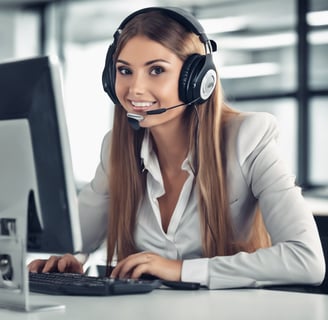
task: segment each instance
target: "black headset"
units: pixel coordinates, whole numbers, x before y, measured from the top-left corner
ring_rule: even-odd
[[[126,24],[136,16],[140,14],[152,11],[162,12],[182,25],[187,29],[198,35],[200,40],[205,46],[206,55],[194,54],[190,55],[185,61],[180,72],[179,85],[179,99],[186,104],[194,103],[203,103],[210,97],[215,88],[217,77],[216,69],[212,57],[212,52],[216,51],[217,47],[216,43],[212,40],[208,39],[203,28],[197,19],[188,12],[180,8],[148,7],[137,11],[131,14],[124,19],[114,34],[114,41],[109,47],[106,57],[105,66],[102,75],[102,81],[104,90],[115,104],[120,104],[116,95],[115,90],[116,69],[114,64],[113,57],[117,46],[117,42],[122,31]]]

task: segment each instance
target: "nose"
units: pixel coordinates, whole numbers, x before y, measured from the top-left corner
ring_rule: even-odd
[[[146,89],[146,79],[143,73],[144,72],[135,72],[132,76],[129,88],[129,92],[134,95],[143,95]]]

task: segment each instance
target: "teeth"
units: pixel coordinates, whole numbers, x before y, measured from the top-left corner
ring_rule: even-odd
[[[154,103],[152,102],[138,102],[132,101],[132,105],[136,107],[149,107]]]

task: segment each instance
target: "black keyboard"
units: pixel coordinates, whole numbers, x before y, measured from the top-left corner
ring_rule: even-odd
[[[147,293],[160,286],[161,282],[158,280],[146,280],[124,279],[113,279],[105,277],[98,277],[88,276],[84,274],[62,273],[33,273],[29,272],[29,285],[30,291],[40,293],[56,295],[67,295],[90,296],[102,296],[115,295],[130,294]]]

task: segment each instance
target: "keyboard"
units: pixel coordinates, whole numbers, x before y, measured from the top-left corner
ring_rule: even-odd
[[[66,295],[89,296],[108,296],[112,295],[135,294],[147,293],[161,286],[161,282],[158,280],[148,280],[126,279],[113,279],[105,277],[98,277],[88,276],[84,274],[62,273],[35,273],[29,272],[29,287],[31,292],[56,295]]]

